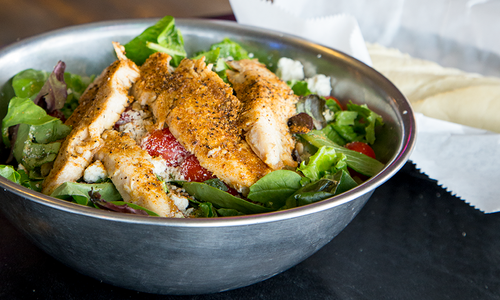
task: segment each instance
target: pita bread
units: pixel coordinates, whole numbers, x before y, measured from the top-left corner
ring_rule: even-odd
[[[453,68],[447,68],[430,61],[414,58],[393,48],[386,48],[380,45],[367,43],[367,47],[373,63],[373,67],[394,83],[408,99],[412,105],[414,110],[427,116],[464,125],[480,128],[500,133],[500,78],[483,76],[475,73],[469,73]]]
[[[500,85],[482,85],[478,86],[469,86],[430,96],[413,104],[415,111],[420,112],[426,116],[473,127],[480,128],[500,133],[500,119],[499,115],[500,109]]]

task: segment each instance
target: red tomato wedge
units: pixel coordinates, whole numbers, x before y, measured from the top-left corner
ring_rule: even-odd
[[[152,132],[143,140],[142,144],[142,148],[146,150],[152,157],[159,156],[163,157],[167,161],[167,166],[171,167],[175,167],[180,165],[183,160],[190,154],[176,139],[169,130],[168,128],[165,128],[161,130],[156,130]]]
[[[215,176],[209,171],[201,166],[197,158],[192,154],[188,155],[180,165],[180,172],[184,177],[186,181],[202,182],[209,179],[215,178]]]
[[[370,157],[374,159],[376,159],[375,153],[371,147],[367,144],[362,142],[358,142],[357,141],[346,144],[344,147],[351,150],[361,153]]]

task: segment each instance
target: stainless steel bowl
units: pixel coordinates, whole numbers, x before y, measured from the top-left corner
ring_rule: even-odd
[[[46,196],[0,178],[2,190],[0,207],[6,217],[39,247],[55,258],[79,272],[110,284],[143,292],[165,294],[196,294],[211,293],[243,287],[269,278],[301,262],[329,242],[350,222],[363,206],[376,188],[396,173],[407,160],[415,141],[415,120],[407,100],[387,79],[368,66],[344,54],[294,37],[236,24],[232,22],[182,19],[176,21],[184,36],[188,52],[200,49],[227,36],[242,44],[262,60],[273,63],[282,55],[301,60],[308,69],[335,77],[333,94],[343,100],[352,99],[359,103],[366,103],[385,118],[386,125],[379,135],[375,150],[378,156],[387,165],[383,171],[358,187],[336,197],[306,206],[289,210],[258,215],[215,219],[172,219],[145,217],[104,211],[78,205]],[[58,60],[66,61],[68,71],[86,75],[97,74],[114,59],[111,40],[125,43],[157,20],[134,20],[130,21],[106,22],[73,27],[48,33],[16,43],[0,51],[0,84],[7,82],[15,73],[27,68],[51,70]],[[5,98],[0,104],[5,109]]]

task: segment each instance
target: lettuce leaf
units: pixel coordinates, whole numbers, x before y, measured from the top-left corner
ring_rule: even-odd
[[[341,170],[347,170],[346,156],[344,154],[336,152],[335,148],[328,146],[321,146],[318,150],[314,155],[310,157],[308,163],[302,162],[298,169],[300,171],[307,177],[312,181],[316,181],[330,174],[334,174]]]
[[[203,202],[210,202],[218,209],[222,208],[231,209],[247,214],[263,213],[272,211],[272,209],[256,204],[234,196],[217,188],[204,183],[194,182],[179,182],[188,193],[197,199]]]
[[[312,94],[312,92],[308,89],[308,85],[306,81],[296,80],[292,80],[286,82],[288,86],[292,89],[295,95],[300,96],[306,96]]]
[[[71,201],[83,205],[90,206],[94,206],[89,196],[89,192],[98,192],[102,198],[109,202],[122,200],[122,197],[111,182],[89,184],[85,183],[65,182],[56,188],[51,195],[51,196],[56,198]]]
[[[15,170],[13,166],[9,165],[0,165],[0,175],[15,183],[19,184],[32,190],[40,192],[41,190],[41,186],[42,180],[29,180],[27,173],[23,170]]]
[[[360,173],[367,176],[373,176],[380,172],[384,168],[384,164],[372,158],[358,152],[350,150],[336,144],[332,141],[321,131],[313,130],[308,133],[300,135],[303,139],[318,148],[325,146],[329,146],[335,149],[336,152],[344,154],[346,156],[346,160],[347,166]]]
[[[211,45],[210,50],[214,50],[218,48],[220,49],[220,57],[225,58],[229,60],[234,60],[236,61],[244,59],[249,59],[248,51],[239,44],[235,42],[228,38],[224,38],[221,42],[217,43]]]
[[[374,112],[368,108],[366,104],[360,105],[355,104],[350,101],[347,105],[347,109],[358,113],[359,117],[356,125],[363,128],[365,135],[364,137],[369,144],[373,144],[375,141],[375,130],[376,126],[380,126],[384,124],[382,117]]]
[[[285,205],[286,199],[301,187],[300,180],[301,182],[301,176],[294,171],[284,170],[278,170],[269,173],[260,179],[250,187],[250,191],[247,198],[253,201],[262,203],[269,207],[277,209]]]
[[[140,34],[125,45],[126,56],[138,65],[141,66],[150,55],[156,52],[164,52],[173,57],[171,61],[174,66],[178,65],[182,59],[186,57],[186,52],[184,48],[184,42],[181,32],[176,28],[174,18],[171,16],[165,16],[155,24],[149,27]]]
[[[44,84],[47,80],[49,76],[48,72],[31,69],[27,69],[18,73],[13,77],[12,84],[16,96],[22,98],[29,98],[34,99],[38,94]]]
[[[49,76],[35,98],[33,100],[34,103],[42,107],[49,113],[51,113],[56,110],[63,108],[67,98],[67,86],[64,80],[64,72],[66,67],[65,62],[59,61],[55,67],[53,71]]]
[[[334,196],[340,194],[357,186],[357,183],[352,179],[347,171],[342,169],[331,176],[327,176],[318,180],[306,184],[298,190],[286,200],[286,205],[282,209],[286,209],[304,205],[323,200]]]
[[[20,124],[37,125],[42,125],[53,121],[58,119],[48,115],[44,109],[34,103],[30,98],[25,98],[15,97],[10,100],[7,113],[2,122],[2,136],[3,142],[6,147],[10,147],[9,133],[8,131],[9,127]]]

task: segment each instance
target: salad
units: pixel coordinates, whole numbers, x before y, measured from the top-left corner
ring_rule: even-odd
[[[374,143],[376,128],[383,125],[382,117],[365,106],[350,102],[342,104],[331,95],[331,79],[321,73],[306,79],[301,63],[291,58],[281,58],[273,72],[237,43],[227,38],[197,53],[186,53],[181,32],[176,28],[174,17],[167,16],[124,45],[114,44],[118,60],[97,76],[86,77],[65,72],[65,62],[59,61],[52,72],[29,69],[16,74],[4,88],[12,94],[7,113],[2,122],[2,142],[10,154],[6,164],[0,166],[0,175],[26,187],[54,197],[97,208],[129,213],[168,217],[219,217],[261,213],[293,208],[326,199],[351,189],[382,170],[385,165],[377,160],[370,145]]]

